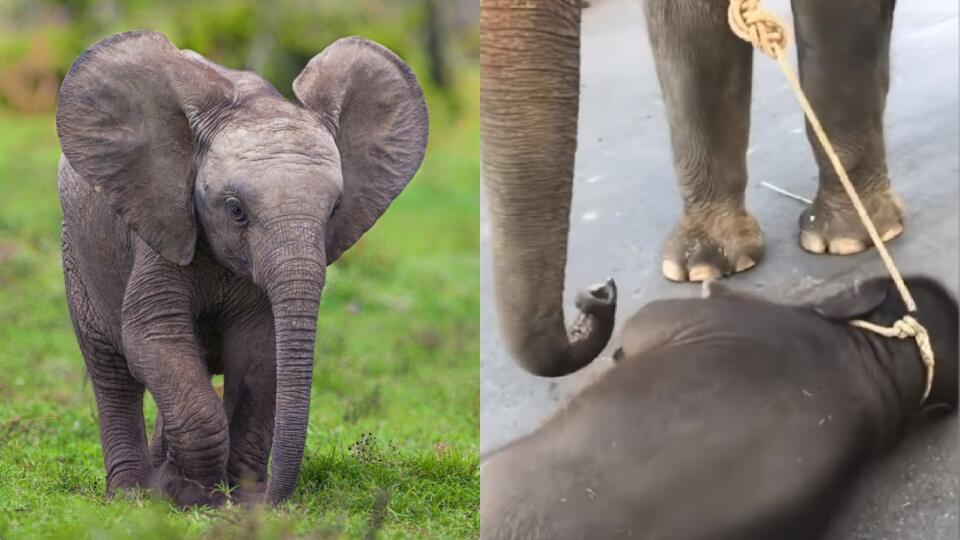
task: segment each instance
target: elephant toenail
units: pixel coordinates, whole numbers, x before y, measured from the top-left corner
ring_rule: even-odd
[[[740,272],[744,271],[753,267],[756,263],[752,258],[745,256],[741,256],[738,260],[735,266],[735,271]]]
[[[824,253],[826,250],[826,245],[822,237],[814,233],[806,231],[803,231],[800,238],[801,246],[806,250],[813,253]]]
[[[689,273],[689,281],[696,282],[704,281],[713,278],[717,278],[721,277],[721,272],[715,267],[709,265],[701,264],[690,268]]]
[[[899,225],[895,225],[886,231],[882,236],[882,240],[885,242],[890,240],[900,235],[904,231],[903,226],[898,224]]]
[[[830,242],[829,249],[830,253],[838,255],[846,255],[858,253],[867,248],[864,242],[858,240],[847,238],[839,238]]]
[[[665,259],[662,264],[662,272],[665,277],[670,280],[679,282],[686,281],[686,273],[680,265],[673,261],[668,259]]]

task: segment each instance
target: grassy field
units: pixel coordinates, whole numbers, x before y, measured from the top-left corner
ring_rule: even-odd
[[[22,116],[0,113],[0,538],[262,538],[299,537],[458,538],[477,537],[479,526],[479,353],[478,170],[477,80],[466,80],[462,114],[453,119],[445,106],[431,106],[432,131],[426,159],[418,176],[368,235],[330,269],[320,311],[312,405],[306,455],[294,499],[280,509],[252,511],[235,507],[181,511],[148,496],[106,502],[96,411],[67,312],[60,264],[59,241],[60,210],[57,198],[56,174],[59,149],[52,116]],[[147,399],[148,418],[156,414],[152,401]]]

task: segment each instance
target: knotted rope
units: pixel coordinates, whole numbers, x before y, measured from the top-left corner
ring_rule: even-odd
[[[788,41],[788,35],[785,26],[776,16],[760,7],[760,0],[731,0],[728,12],[728,22],[734,34],[748,42],[778,63],[797,99],[808,121],[878,252],[888,272],[891,276],[902,298],[908,314],[888,328],[861,320],[850,321],[853,326],[871,331],[883,336],[903,339],[914,338],[920,351],[921,358],[926,368],[926,386],[923,397],[924,402],[931,391],[935,364],[933,351],[926,329],[909,314],[916,312],[916,304],[859,197],[804,92],[797,77],[784,55]]]
[[[885,337],[904,339],[914,338],[917,343],[923,363],[926,369],[926,385],[923,400],[927,398],[932,388],[935,361],[928,333],[924,327],[910,315],[905,315],[902,319],[898,320],[890,328],[861,320],[854,320],[849,323],[856,327],[874,332]]]

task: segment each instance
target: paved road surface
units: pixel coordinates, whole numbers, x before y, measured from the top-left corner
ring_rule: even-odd
[[[576,290],[613,275],[620,288],[620,314],[627,314],[656,297],[697,295],[698,286],[671,284],[660,277],[658,249],[681,209],[673,178],[666,123],[639,0],[594,0],[583,16],[582,99],[566,297],[569,310]],[[958,292],[958,56],[958,6],[954,0],[899,2],[894,28],[891,90],[886,118],[889,164],[896,191],[903,197],[908,212],[907,233],[890,247],[903,272],[923,271],[939,277]],[[773,61],[756,57],[747,202],[763,226],[768,246],[766,258],[757,269],[731,279],[730,284],[778,299],[802,300],[831,292],[860,278],[884,272],[875,252],[844,258],[813,256],[800,251],[795,224],[802,204],[761,187],[761,179],[810,198],[816,190],[816,170],[803,130],[801,113]],[[868,469],[831,529],[830,540],[953,540],[958,538],[958,425],[955,415],[946,421],[922,425],[891,455]],[[556,381],[534,378],[515,367],[498,342],[485,211],[482,220],[482,319],[481,452],[487,452],[535,428],[555,407],[609,365],[609,358],[601,358],[584,372]],[[789,12],[787,0],[767,0],[768,8],[786,16]]]

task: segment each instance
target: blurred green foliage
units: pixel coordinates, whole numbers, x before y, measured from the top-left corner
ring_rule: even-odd
[[[427,91],[460,111],[461,105],[452,89],[464,66],[476,62],[479,44],[476,20],[479,4],[474,0],[214,0],[199,2],[184,0],[153,1],[143,0],[0,0],[0,106],[23,112],[45,112],[53,110],[58,87],[74,59],[93,43],[111,34],[134,29],[152,29],[166,34],[178,47],[196,51],[229,68],[253,70],[270,80],[281,93],[291,97],[291,84],[305,64],[332,41],[350,35],[360,35],[383,44],[401,56],[418,74]]]

